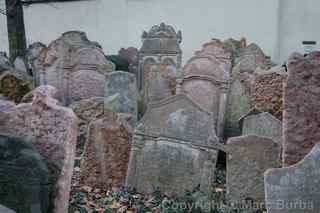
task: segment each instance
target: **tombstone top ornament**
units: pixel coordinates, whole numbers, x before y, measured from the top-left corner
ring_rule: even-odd
[[[182,42],[182,36],[181,31],[176,32],[174,28],[172,26],[162,23],[159,25],[154,25],[149,31],[149,32],[144,31],[142,35],[143,46],[140,50],[140,53],[145,53],[160,54],[162,53],[167,54],[171,53],[172,54],[180,54],[182,51],[180,47],[180,43]]]

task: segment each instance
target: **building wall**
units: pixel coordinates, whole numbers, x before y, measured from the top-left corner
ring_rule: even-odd
[[[184,62],[191,57],[194,51],[200,49],[202,44],[212,38],[226,39],[230,37],[237,39],[245,36],[248,41],[257,43],[269,55],[277,62],[284,61],[293,50],[303,51],[301,40],[316,40],[319,36],[320,30],[313,26],[313,20],[316,20],[320,2],[316,0],[301,1],[297,0],[267,0],[263,1],[255,0],[238,1],[232,0],[203,0],[199,1],[187,0],[90,0],[86,1],[63,3],[36,4],[25,7],[25,18],[27,34],[27,40],[29,44],[36,41],[40,41],[47,44],[60,36],[64,31],[77,30],[85,31],[88,35],[89,39],[97,41],[101,44],[107,54],[116,54],[121,47],[134,46],[139,48],[141,44],[141,35],[144,30],[149,30],[152,25],[162,22],[173,25],[177,29],[182,30],[183,40],[182,45]],[[8,49],[6,30],[5,16],[0,15],[0,51]],[[4,7],[4,0],[0,0],[0,8]]]
[[[284,61],[289,57],[292,52],[305,52],[301,41],[316,41],[317,43],[315,49],[320,51],[320,29],[317,25],[317,21],[320,15],[320,1],[316,0],[307,0],[303,1],[299,0],[280,0],[280,16],[279,21],[280,25],[279,32],[279,44],[280,61]]]

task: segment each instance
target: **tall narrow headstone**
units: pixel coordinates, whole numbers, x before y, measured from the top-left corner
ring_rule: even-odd
[[[124,113],[132,115],[132,120],[131,124],[134,126],[136,125],[138,117],[138,94],[135,75],[127,72],[120,71],[112,72],[106,76],[105,91],[104,95],[105,99],[104,104],[105,108],[118,113]]]
[[[293,54],[288,61],[288,78],[285,84],[284,91],[284,116],[283,120],[284,124],[283,159],[283,164],[285,166],[294,164],[302,160],[305,155],[309,153],[314,145],[320,142],[320,133],[319,129],[320,123],[320,115],[319,111],[320,105],[320,52],[314,52],[305,57],[299,54]]]

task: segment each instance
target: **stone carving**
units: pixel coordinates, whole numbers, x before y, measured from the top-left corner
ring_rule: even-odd
[[[78,122],[77,118],[71,109],[55,105],[58,101],[52,98],[58,92],[53,86],[41,86],[36,89],[32,103],[26,103],[20,104],[3,113],[6,118],[3,122],[0,122],[0,127],[1,131],[9,135],[20,137],[33,141],[36,149],[44,158],[48,166],[50,174],[50,181],[53,183],[54,187],[51,199],[52,205],[52,212],[57,213],[63,213],[68,211],[68,204],[71,181],[73,170],[77,133]]]
[[[231,55],[226,48],[223,43],[218,40],[212,40],[211,42],[204,44],[202,50],[196,52],[195,56],[190,59],[184,67],[182,71],[182,80],[180,80],[182,90],[188,94],[195,102],[199,104],[208,111],[213,113],[214,125],[218,128],[216,129],[218,136],[223,136],[224,117],[226,105],[230,71],[231,67]]]
[[[107,60],[101,48],[94,42],[89,41],[84,33],[75,31],[65,33],[58,39],[52,42],[45,50],[41,51],[37,67],[39,75],[39,81],[41,85],[51,85],[58,88],[60,100],[64,105],[68,105],[73,102],[97,96],[103,97],[104,89],[104,75],[109,72],[113,71],[115,68],[114,64]]]
[[[69,107],[73,109],[73,110],[79,120],[79,128],[78,135],[77,144],[79,148],[83,148],[87,139],[88,133],[88,127],[90,123],[102,117],[104,112],[104,98],[102,97],[93,97],[95,98],[85,99],[78,102],[75,102]],[[78,149],[78,151],[79,151],[83,149]],[[82,153],[78,153],[76,154],[80,154]]]
[[[276,142],[281,146],[282,144],[282,122],[267,112],[261,112],[255,109],[253,109],[248,113],[240,119],[240,124],[242,131],[242,135],[255,135],[263,137],[269,138]]]
[[[265,181],[266,203],[268,213],[318,213],[320,208],[320,181],[319,177],[320,165],[320,144],[316,144],[312,150],[303,160],[296,164],[289,167],[274,169],[270,169],[265,172]]]
[[[217,152],[214,148],[218,141],[212,119],[212,115],[204,110],[184,94],[180,94],[158,102],[149,104],[147,111],[136,128],[131,151],[127,180],[127,186],[134,187],[140,192],[147,193],[151,193],[158,188],[164,193],[173,194],[181,194],[188,190],[192,190],[199,185],[202,191],[207,192],[210,187],[217,157]]]
[[[284,119],[283,117],[284,126],[283,163],[285,166],[294,164],[298,162],[308,153],[309,153],[313,146],[320,141],[320,132],[318,131],[320,123],[320,115],[318,112],[320,105],[320,82],[316,79],[320,79],[320,52],[314,52],[305,57],[299,54],[293,54],[288,61],[288,78],[284,87]]]
[[[26,142],[19,139],[0,135],[0,165],[1,163],[0,172],[0,203],[5,205],[18,212],[47,212],[49,208],[49,199],[52,188],[52,184],[49,178],[49,171],[45,162],[41,155],[32,147],[31,142]],[[0,213],[10,212],[8,211],[4,211],[4,207],[0,207]]]
[[[150,66],[155,65],[165,64],[167,66],[173,66],[178,69],[181,65],[182,52],[180,46],[182,39],[181,31],[176,32],[172,26],[161,23],[160,25],[156,25],[151,28],[148,32],[143,32],[142,38],[143,44],[139,52],[139,60],[138,85],[138,89],[143,92],[146,83],[148,78],[148,74],[150,71]]]
[[[81,163],[81,182],[85,185],[93,187],[107,188],[110,187],[119,187],[124,185],[127,172],[131,145],[132,131],[131,127],[123,117],[123,116],[110,111],[105,110],[104,117],[90,123],[89,128],[88,138]]]
[[[230,138],[227,143],[228,156],[227,159],[227,198],[230,203],[234,205],[240,205],[247,200],[259,205],[264,202],[264,172],[270,168],[276,168],[280,166],[280,161],[279,157],[281,152],[279,144],[270,139],[251,135]]]
[[[122,113],[130,114],[132,116],[132,120],[130,123],[134,126],[136,125],[138,117],[138,94],[135,75],[127,72],[119,71],[109,73],[106,78],[105,89],[105,102],[104,104],[106,108],[111,110],[115,112]]]

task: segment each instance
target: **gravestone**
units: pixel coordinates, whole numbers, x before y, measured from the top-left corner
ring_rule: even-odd
[[[32,146],[30,141],[26,142],[21,140],[21,139],[0,135],[0,165],[1,163],[0,172],[0,203],[9,207],[17,212],[36,213],[47,212],[49,208],[49,200],[52,189],[52,184],[47,166],[43,158]],[[3,207],[0,207],[0,213],[10,212],[9,211],[5,211]]]
[[[115,187],[120,187],[124,185],[127,172],[131,145],[132,129],[125,119],[124,115],[118,114],[111,111],[105,110],[103,118],[91,122],[88,128],[88,135],[81,164],[81,183],[87,186],[102,188]]]
[[[126,183],[130,187],[136,188],[138,192],[150,194],[155,190],[159,189],[164,193],[181,195],[187,190],[192,190],[199,186],[202,191],[207,193],[211,185],[217,157],[217,152],[214,147],[218,143],[218,139],[215,133],[211,114],[205,111],[184,94],[181,94],[165,99],[159,102],[149,103],[147,111],[136,128],[133,140]]]
[[[250,110],[252,106],[251,101],[251,99],[245,86],[240,80],[241,79],[236,79],[232,81],[229,91],[227,102],[226,112],[225,119],[224,135],[227,137],[232,137],[241,135],[241,129],[239,125],[239,119]]]
[[[264,172],[270,168],[275,168],[280,166],[280,160],[279,158],[281,150],[279,144],[270,139],[251,135],[230,138],[227,143],[228,156],[227,159],[227,198],[228,202],[234,205],[240,205],[249,200],[253,202],[255,205],[264,203]]]
[[[40,85],[40,81],[39,70],[41,69],[41,65],[40,60],[41,62],[41,58],[40,56],[42,51],[46,51],[46,45],[40,42],[36,42],[30,45],[29,46],[26,52],[26,57],[30,67],[33,76],[34,82],[34,84],[36,87]]]
[[[320,52],[314,52],[305,57],[299,54],[293,54],[288,61],[288,77],[284,87],[284,116],[283,120],[284,124],[283,160],[283,165],[285,166],[294,164],[300,161],[305,155],[309,153],[314,145],[320,142],[320,133],[319,129],[320,123],[320,116],[319,112],[320,102],[320,82],[316,79],[320,79]]]
[[[76,101],[93,97],[103,97],[104,89],[104,75],[109,72],[113,71],[115,67],[114,64],[107,60],[102,50],[95,42],[89,41],[84,32],[71,31],[65,33],[58,39],[50,43],[50,45],[40,53],[37,69],[40,85],[50,85],[58,88],[59,100],[65,105],[69,105]]]
[[[204,44],[202,50],[195,53],[195,56],[190,59],[184,67],[182,71],[182,77],[181,84],[182,91],[186,92],[194,101],[205,109],[213,114],[214,123],[218,136],[222,136],[223,132],[225,109],[226,108],[227,94],[231,68],[231,53],[226,48],[222,42],[218,40],[212,40],[211,42]]]
[[[132,120],[130,123],[134,126],[136,125],[138,117],[138,93],[136,83],[136,79],[134,75],[130,73],[121,71],[115,71],[117,72],[112,72],[106,76],[105,91],[104,96],[105,94],[105,103],[104,101],[105,108],[118,113],[124,113],[132,115]]]
[[[252,73],[256,70],[257,67],[266,68],[268,68],[268,61],[266,56],[260,47],[256,44],[253,43],[249,45],[239,50],[239,56],[235,59],[236,69],[233,70],[233,74],[245,72]]]
[[[257,136],[269,138],[276,142],[281,146],[282,146],[282,122],[267,112],[262,112],[258,111],[254,109],[240,119],[240,124],[242,131],[242,135],[257,135]]]
[[[43,157],[47,163],[53,185],[53,190],[51,199],[52,211],[54,213],[66,213],[68,210],[68,203],[71,184],[71,179],[73,172],[76,142],[78,131],[77,132],[78,122],[77,118],[71,109],[56,105],[57,100],[53,99],[58,90],[51,86],[40,86],[35,91],[32,103],[26,103],[20,104],[3,113],[6,118],[4,122],[0,122],[0,129],[6,133],[6,134],[27,139],[33,141],[36,149]]]
[[[141,93],[144,93],[145,89],[145,84],[147,84],[150,79],[149,73],[152,65],[163,65],[166,67],[172,66],[179,70],[181,65],[182,55],[182,51],[180,45],[182,38],[181,31],[176,32],[172,26],[161,23],[160,25],[156,25],[151,28],[148,32],[143,31],[142,40],[143,43],[139,53],[138,83],[137,81],[138,88]],[[169,71],[165,68],[161,68],[160,71]]]
[[[266,201],[268,213],[318,213],[320,209],[320,181],[319,177],[320,165],[320,144],[316,144],[309,154],[305,156],[303,160],[296,164],[289,167],[274,169],[270,169],[265,172],[265,185]]]
[[[102,117],[103,116],[104,108],[104,98],[102,97],[93,97],[95,98],[86,99],[76,102],[73,103],[70,107],[74,112],[78,118],[79,120],[79,128],[77,142],[78,150],[79,151],[83,148],[87,139],[88,133],[88,127],[90,123],[91,122],[96,120]],[[76,154],[80,154],[82,153],[78,153]]]

